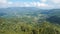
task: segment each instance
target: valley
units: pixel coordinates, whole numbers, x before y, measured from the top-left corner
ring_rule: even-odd
[[[10,8],[4,8],[0,9],[0,34],[60,34],[60,9],[54,9],[46,10],[33,7],[12,7]]]

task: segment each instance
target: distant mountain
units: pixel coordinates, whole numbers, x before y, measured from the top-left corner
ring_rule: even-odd
[[[0,16],[8,17],[15,16],[13,17],[18,16],[30,16],[37,17],[38,19],[38,17],[44,20],[45,19],[47,19],[47,21],[54,22],[54,24],[56,20],[56,23],[60,23],[60,19],[59,21],[60,17],[60,9],[54,9],[46,10],[33,7],[11,7],[9,8],[0,8]],[[39,19],[39,21],[40,21],[40,20]]]
[[[47,21],[51,22],[52,23],[56,23],[60,24],[60,9],[53,9],[48,11],[50,12],[48,19],[47,17]]]
[[[41,14],[41,12],[45,12],[45,10],[42,10],[38,8],[32,7],[11,7],[9,8],[0,8],[0,14],[2,12],[7,14],[8,16],[19,15],[26,15],[24,14],[32,15]]]
[[[8,8],[0,8],[0,15],[4,13],[7,13],[8,16],[9,14],[12,15],[17,15],[15,14],[19,15],[17,14],[21,15],[24,14],[22,15],[26,14],[30,13],[30,14],[34,13],[35,14],[46,14],[50,16],[57,15],[55,16],[60,16],[60,9],[57,9],[45,10],[33,7],[12,7]],[[1,14],[1,12],[2,12],[2,13]]]

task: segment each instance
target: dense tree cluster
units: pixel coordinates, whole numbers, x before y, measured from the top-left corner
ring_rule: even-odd
[[[21,18],[0,18],[0,34],[60,34],[60,25],[55,25],[55,24],[44,21],[43,23],[38,23],[38,20],[36,20],[33,18],[28,18],[25,17]],[[40,20],[40,19],[39,18],[39,20]]]

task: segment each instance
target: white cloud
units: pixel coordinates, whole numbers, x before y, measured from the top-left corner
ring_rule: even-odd
[[[6,0],[0,0],[0,3],[6,3],[8,1]]]
[[[0,8],[3,8],[7,7],[7,0],[0,0]]]
[[[51,7],[47,4],[38,2],[13,2],[15,3],[11,2],[8,2],[8,7],[41,7],[42,8],[43,7],[45,8],[48,7],[46,8]]]
[[[52,4],[54,8],[60,8],[60,0],[50,0],[49,4],[50,2],[51,6]]]
[[[0,6],[3,7],[46,7],[47,5],[48,4],[44,4],[39,2],[15,2],[9,1],[9,2],[6,0],[0,0]],[[42,0],[42,2],[46,2],[46,0]]]
[[[22,4],[26,7],[51,7],[47,4],[46,4],[38,2],[32,2],[26,3],[26,2]]]
[[[35,7],[48,8],[57,8],[55,7],[60,8],[60,0],[41,0],[37,2],[15,2],[4,0],[0,0],[0,8],[7,7]],[[47,2],[47,3],[46,4],[46,2]]]
[[[58,4],[60,3],[60,0],[51,0],[53,3]]]
[[[8,4],[13,4],[13,2],[8,2]]]
[[[24,7],[30,7],[31,5],[29,3],[25,2],[23,4]]]
[[[47,0],[39,0],[43,3],[47,2]]]
[[[39,5],[42,7],[48,7],[50,5],[42,3]]]
[[[37,7],[37,2],[31,2],[30,5],[35,7],[36,5]]]

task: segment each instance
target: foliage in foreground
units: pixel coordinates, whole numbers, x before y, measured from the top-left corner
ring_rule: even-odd
[[[48,22],[38,23],[36,22],[38,21],[34,21],[34,20],[30,18],[31,19],[21,18],[9,18],[11,19],[0,18],[0,34],[60,34],[60,25],[56,25]],[[25,19],[25,20],[24,21],[24,19]]]

